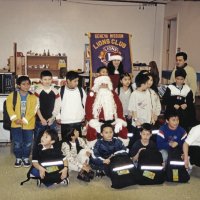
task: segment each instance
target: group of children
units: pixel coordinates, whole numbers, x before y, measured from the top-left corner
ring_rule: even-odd
[[[114,137],[114,130],[112,125],[106,123],[101,126],[101,140],[99,138],[91,150],[82,137],[82,126],[85,119],[85,110],[86,94],[82,87],[78,87],[79,75],[75,71],[69,71],[66,75],[66,86],[60,88],[60,92],[52,86],[52,75],[50,71],[43,71],[41,74],[41,87],[37,88],[34,94],[29,93],[31,82],[27,76],[22,76],[17,79],[17,101],[15,107],[13,107],[13,92],[7,97],[7,110],[12,122],[11,127],[11,133],[14,153],[16,158],[15,167],[30,167],[30,158],[32,144],[34,144],[32,157],[33,169],[33,175],[45,179],[50,171],[59,173],[59,178],[55,183],[61,183],[68,184],[68,170],[78,171],[78,179],[89,182],[94,176],[94,169],[109,176],[109,168],[110,160],[115,153],[119,151],[125,151],[129,147],[129,155],[134,162],[137,162],[140,152],[146,149],[157,149],[162,153],[164,166],[167,160],[167,153],[170,148],[181,148],[187,135],[186,131],[179,125],[179,119],[181,125],[186,129],[190,127],[192,122],[190,123],[187,117],[189,112],[192,113],[193,96],[189,87],[184,84],[185,74],[184,69],[180,69],[175,72],[176,82],[168,87],[162,101],[167,105],[166,114],[166,124],[160,127],[159,133],[157,135],[157,145],[150,139],[152,134],[152,127],[156,122],[161,111],[161,106],[160,99],[156,91],[152,88],[154,78],[152,74],[147,71],[142,71],[136,76],[135,80],[136,88],[132,88],[131,77],[129,73],[124,73],[120,74],[119,86],[114,90],[118,95],[123,107],[123,113],[128,125],[128,131],[133,133],[133,137],[131,137],[128,147],[125,147],[122,141]],[[100,67],[97,72],[98,76],[108,76],[108,71],[107,67]],[[62,139],[60,142],[56,131],[56,123],[61,124],[61,133]]]

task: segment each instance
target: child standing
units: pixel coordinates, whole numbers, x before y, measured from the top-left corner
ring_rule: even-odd
[[[21,167],[22,165],[25,167],[29,167],[30,165],[29,157],[30,155],[33,137],[33,131],[35,127],[35,116],[37,109],[37,98],[33,95],[28,92],[30,88],[31,81],[30,81],[29,77],[25,76],[21,76],[16,81],[18,89],[17,94],[17,99],[15,108],[13,108],[13,98],[14,92],[13,92],[7,97],[6,104],[7,110],[11,120],[12,121],[11,126],[11,133],[13,146],[13,150],[16,158],[15,167]]]
[[[109,169],[110,159],[117,151],[126,150],[126,148],[123,144],[121,140],[113,137],[114,132],[113,127],[111,124],[103,124],[101,127],[101,133],[102,139],[98,139],[94,146],[91,161],[92,165],[94,168],[104,172],[109,176]]]
[[[45,130],[47,126],[49,126],[51,130],[56,128],[56,123],[55,119],[58,114],[59,114],[60,110],[61,100],[60,95],[57,89],[51,86],[52,82],[52,74],[50,71],[46,70],[44,71],[42,71],[40,75],[42,86],[38,88],[35,92],[35,94],[38,99],[39,104],[39,108],[37,112],[36,125],[34,136],[35,140],[37,139],[38,135],[41,131]]]
[[[140,137],[140,128],[143,123],[151,123],[152,117],[152,110],[151,99],[149,98],[148,83],[149,79],[148,75],[144,74],[138,74],[135,79],[136,84],[137,88],[131,95],[129,102],[128,110],[131,112],[132,112],[132,118],[133,134],[134,134],[133,138],[131,138],[129,146],[131,147],[135,141],[139,139]]]
[[[97,76],[108,76],[108,70],[106,66],[102,66],[98,68],[97,71]]]
[[[128,109],[129,101],[131,94],[133,91],[131,84],[131,77],[129,73],[124,73],[120,75],[120,81],[118,86],[119,87],[115,89],[115,92],[118,94],[119,98],[121,101],[123,109],[123,115],[125,118],[127,122],[127,126],[129,133],[131,130],[131,114]]]
[[[140,134],[141,138],[141,139],[136,141],[133,145],[130,150],[130,157],[132,157],[133,161],[136,162],[138,161],[139,155],[142,150],[150,149],[151,150],[156,150],[157,148],[156,149],[156,145],[152,140],[151,142],[150,138],[152,135],[152,129],[150,124],[146,123],[145,122],[142,126]]]
[[[184,129],[188,131],[189,127],[193,126],[195,122],[195,113],[193,103],[193,94],[189,86],[185,84],[184,84],[186,76],[187,75],[185,70],[181,68],[175,71],[175,83],[169,85],[163,97],[163,102],[166,106],[166,109],[165,114],[167,115],[172,112],[176,111],[177,112],[179,116],[180,124]]]
[[[82,88],[78,86],[79,77],[78,73],[73,71],[69,71],[66,75],[66,84],[62,89],[62,86],[60,91],[61,97],[61,112],[59,116],[57,118],[59,123],[61,123],[61,130],[62,140],[65,141],[67,134],[72,129],[70,128],[74,128],[79,131],[80,136],[82,136],[81,132],[82,126],[82,122],[84,121],[85,113],[85,106],[86,96],[85,92]]]
[[[160,127],[159,132],[157,135],[157,146],[162,155],[164,163],[168,162],[167,161],[168,156],[168,152],[169,150],[177,148],[182,149],[183,144],[187,135],[186,131],[181,127],[179,125],[179,117],[177,113],[178,112],[172,112],[168,114],[166,118],[166,124]]]
[[[79,179],[84,181],[89,182],[92,177],[93,179],[94,174],[91,170],[91,169],[89,165],[90,150],[91,149],[87,148],[86,144],[83,139],[79,137],[79,132],[75,129],[73,128],[67,135],[66,140],[63,142],[62,147],[62,151],[63,153],[66,157],[69,163],[69,170],[78,171],[79,173],[77,177]]]
[[[48,186],[52,185],[55,180],[57,181],[54,183],[61,183],[65,185],[67,185],[69,181],[67,177],[68,177],[68,162],[65,156],[63,156],[59,142],[58,134],[55,129],[47,129],[49,130],[45,130],[41,135],[40,134],[38,139],[40,143],[35,145],[33,151],[32,163],[34,168],[31,170],[31,174],[36,177],[40,177],[43,180],[47,179],[47,178],[50,174],[54,172],[54,177],[51,178],[54,180],[45,181],[45,185]]]

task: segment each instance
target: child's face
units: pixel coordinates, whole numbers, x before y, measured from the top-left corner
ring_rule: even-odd
[[[147,142],[149,142],[151,136],[151,132],[147,130],[144,129],[140,134],[141,136],[142,141]]]
[[[119,60],[113,60],[112,62],[114,67],[117,68],[119,67],[121,61]]]
[[[176,77],[175,78],[176,85],[181,86],[183,85],[185,80],[184,77],[178,76]]]
[[[51,86],[52,82],[52,77],[50,76],[45,76],[41,78],[41,82],[44,87],[47,87]]]
[[[45,131],[41,138],[41,144],[44,146],[52,145],[54,142],[53,140],[52,142],[51,136],[47,133]]]
[[[27,79],[26,81],[22,81],[20,85],[18,85],[19,89],[24,92],[28,92],[30,88],[30,83]]]
[[[108,76],[108,72],[107,69],[103,68],[104,69],[101,69],[98,75],[101,76]]]
[[[75,128],[74,133],[74,135],[70,137],[73,139],[77,139],[79,136],[79,130],[78,132]]]
[[[142,91],[146,91],[148,87],[148,82],[147,82],[143,84],[141,84],[141,89]]]
[[[79,78],[77,78],[70,81],[71,80],[67,79],[67,86],[72,89],[76,88],[78,85]]]
[[[124,76],[122,80],[120,80],[120,81],[123,86],[128,87],[130,86],[131,82],[131,78],[129,76],[125,76],[125,78]]]
[[[153,84],[153,80],[152,76],[149,76],[149,81],[148,79],[147,83],[149,89]]]
[[[105,141],[111,141],[113,137],[113,129],[110,127],[105,127],[102,132],[101,135]]]
[[[179,117],[177,116],[173,117],[170,117],[169,120],[166,120],[168,124],[168,127],[172,130],[176,130],[177,126],[178,128],[179,122]]]

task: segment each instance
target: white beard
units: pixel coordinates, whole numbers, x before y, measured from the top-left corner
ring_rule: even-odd
[[[104,116],[104,120],[106,121],[108,120],[112,120],[116,118],[117,118],[116,108],[116,104],[114,100],[113,94],[109,89],[105,88],[100,88],[98,92],[97,93],[93,106],[93,112],[94,118],[99,119],[99,115],[102,109],[103,109]]]

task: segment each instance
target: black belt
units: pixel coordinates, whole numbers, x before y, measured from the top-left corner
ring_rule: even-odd
[[[112,120],[101,120],[100,118],[99,122],[108,124],[112,124],[115,120],[114,119]]]

